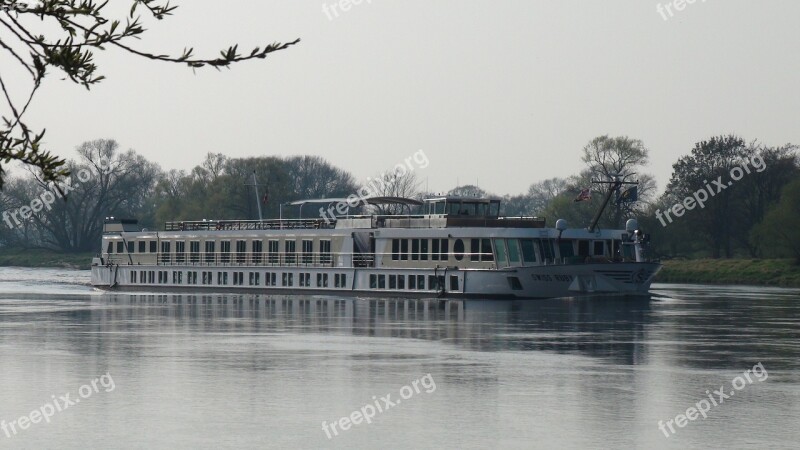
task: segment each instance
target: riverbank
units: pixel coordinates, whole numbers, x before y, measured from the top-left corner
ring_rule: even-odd
[[[9,266],[39,268],[67,268],[74,269],[89,270],[91,266],[91,261],[94,255],[91,253],[78,253],[72,254],[62,253],[41,249],[5,249],[0,249],[0,266]]]
[[[673,260],[663,261],[664,267],[657,277],[655,282],[666,283],[732,284],[741,285],[789,287],[800,287],[800,265],[796,265],[792,259],[699,259],[697,260]]]

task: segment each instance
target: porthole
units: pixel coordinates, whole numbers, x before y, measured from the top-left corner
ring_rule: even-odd
[[[454,244],[453,249],[454,255],[456,259],[456,260],[460,261],[464,258],[465,247],[464,243],[462,239],[457,239]]]

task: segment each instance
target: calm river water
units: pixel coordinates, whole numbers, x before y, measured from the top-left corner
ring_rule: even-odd
[[[0,427],[0,448],[360,448],[797,448],[800,441],[800,290],[656,284],[653,298],[644,302],[613,298],[524,302],[490,301],[427,301],[315,297],[99,293],[88,286],[88,271],[0,269]]]

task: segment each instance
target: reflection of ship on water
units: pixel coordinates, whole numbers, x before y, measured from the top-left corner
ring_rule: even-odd
[[[351,334],[357,336],[418,339],[444,341],[469,350],[488,351],[543,351],[604,357],[621,364],[641,362],[644,329],[649,318],[650,300],[608,297],[600,299],[558,299],[535,302],[513,301],[389,299],[355,299],[349,298],[214,294],[200,295],[170,294],[132,294],[110,293],[101,297],[110,304],[136,306],[132,308],[114,308],[102,310],[110,320],[119,319],[115,314],[126,314],[126,320],[166,317],[196,325],[195,331],[216,332],[235,331]]]

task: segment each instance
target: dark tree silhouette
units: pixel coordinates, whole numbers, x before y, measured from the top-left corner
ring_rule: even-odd
[[[149,53],[135,49],[129,42],[141,38],[145,31],[141,15],[136,11],[143,10],[154,19],[161,20],[172,14],[177,7],[160,0],[130,0],[131,7],[128,17],[112,18],[104,11],[109,1],[99,2],[92,0],[42,0],[36,1],[0,0],[0,54],[17,65],[4,64],[0,70],[0,91],[6,105],[0,128],[0,160],[4,165],[16,160],[39,169],[45,181],[55,181],[70,174],[65,160],[42,148],[44,129],[38,131],[25,122],[25,115],[46,75],[54,69],[73,82],[88,89],[103,80],[94,61],[94,52],[112,48],[151,60],[185,65],[191,68],[212,67],[219,69],[236,63],[254,59],[264,59],[270,54],[298,43],[299,39],[285,43],[274,43],[255,48],[244,54],[239,53],[238,44],[222,50],[217,58],[195,58],[193,48],[184,49],[180,56]],[[3,76],[5,71],[17,68],[27,73],[31,81],[31,87],[22,98],[16,98],[11,94],[24,91],[9,86]],[[0,164],[0,190],[3,186],[5,171]]]

